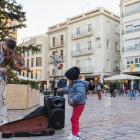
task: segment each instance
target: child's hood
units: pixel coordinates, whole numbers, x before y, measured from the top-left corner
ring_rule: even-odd
[[[84,84],[86,88],[87,89],[89,85],[89,83],[87,81],[83,80],[74,80],[73,83],[79,83],[80,82]]]

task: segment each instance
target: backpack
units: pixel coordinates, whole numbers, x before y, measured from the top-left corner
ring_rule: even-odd
[[[27,115],[22,119],[24,119],[35,116],[40,114],[44,114],[44,115],[48,116],[47,112],[47,108],[43,106],[38,107],[36,110],[35,110]]]

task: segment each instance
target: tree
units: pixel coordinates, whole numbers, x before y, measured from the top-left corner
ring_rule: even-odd
[[[17,4],[16,0],[0,0],[0,41],[4,41],[9,37],[14,37],[10,36],[10,31],[14,32],[16,29],[26,27],[26,24],[25,26],[24,21],[26,21],[26,15],[25,17],[26,12],[24,12],[23,13],[21,4]],[[32,88],[37,88],[37,82],[33,81],[25,80],[20,80],[15,72],[9,68],[8,71],[8,76],[7,83],[14,84],[30,84]],[[15,53],[20,56],[22,57],[22,53],[23,53],[30,50],[34,52],[40,50],[35,46],[30,45],[28,46],[17,46],[15,50]]]
[[[5,41],[7,36],[8,38],[9,36],[9,30],[12,30],[13,32],[18,28],[26,27],[26,25],[22,22],[26,21],[25,12],[22,11],[22,7],[21,4],[18,5],[15,0],[0,0],[0,41]]]

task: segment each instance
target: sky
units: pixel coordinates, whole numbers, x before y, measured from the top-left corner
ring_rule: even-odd
[[[18,29],[18,39],[17,43],[20,44],[22,39],[26,37],[26,38],[29,37],[44,34],[47,32],[47,27],[66,21],[66,18],[69,18],[90,10],[96,9],[97,7],[101,7],[101,6],[119,15],[120,15],[120,10],[119,6],[120,0],[16,0],[18,4],[19,4],[23,5],[23,11],[26,12],[26,17],[27,21],[25,23],[27,26],[27,28]]]

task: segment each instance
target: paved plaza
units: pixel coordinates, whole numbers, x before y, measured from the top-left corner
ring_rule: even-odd
[[[140,97],[135,100],[131,100],[130,101],[128,97],[118,97],[112,98],[108,96],[103,96],[103,100],[98,100],[97,95],[94,95],[94,99],[87,99],[87,103],[83,113],[80,119],[80,129],[82,133],[82,137],[81,140],[140,140],[140,120],[139,122],[140,114]],[[34,137],[22,138],[9,138],[9,140],[66,140],[67,136],[71,133],[71,125],[70,120],[72,112],[72,108],[69,106],[67,102],[66,102],[66,113],[65,128],[61,130],[55,132],[55,135],[51,136]],[[27,110],[9,110],[8,112],[8,116],[10,119],[10,121],[12,121],[23,118],[26,115],[37,108],[39,106],[37,106]],[[43,105],[43,95],[41,95],[40,101],[40,105]],[[5,139],[1,138],[1,132],[0,134],[0,140],[4,140]],[[67,101],[67,95],[65,95],[66,100]]]

